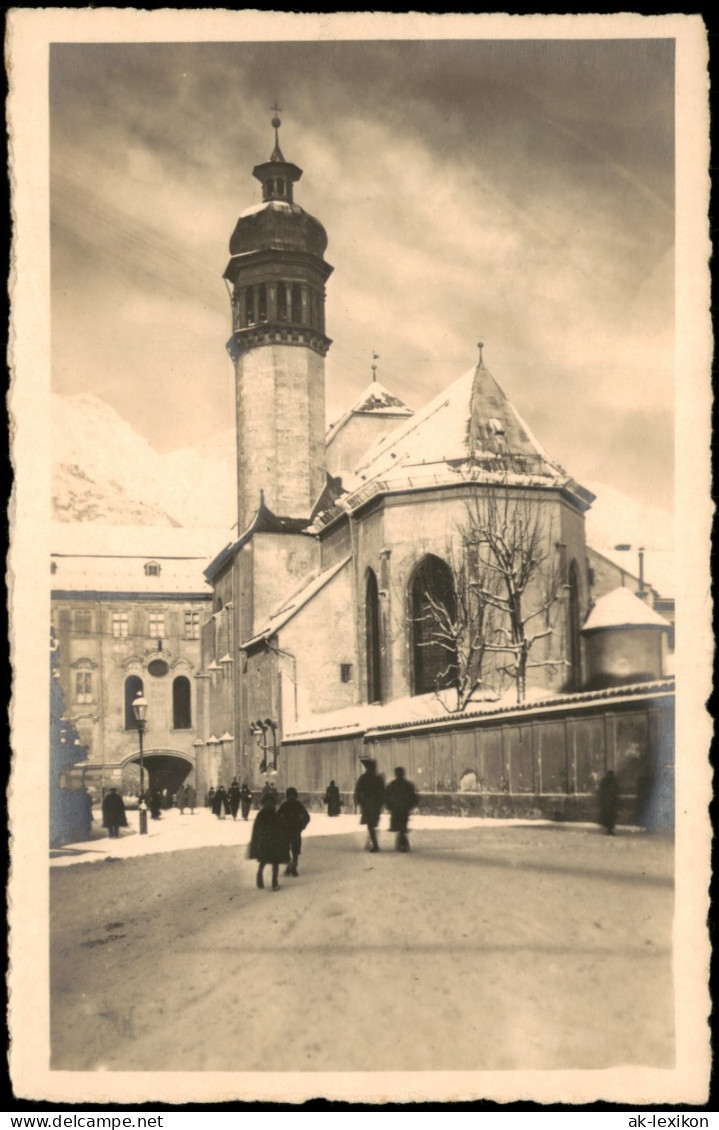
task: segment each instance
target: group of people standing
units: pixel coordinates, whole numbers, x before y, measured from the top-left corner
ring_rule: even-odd
[[[216,788],[210,788],[206,800],[207,806],[218,819],[224,819],[229,813],[234,821],[240,811],[243,820],[247,822],[252,805],[253,795],[245,781],[241,787],[235,777],[227,791],[221,783]]]

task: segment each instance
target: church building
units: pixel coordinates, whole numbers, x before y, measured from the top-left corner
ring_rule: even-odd
[[[548,455],[489,371],[481,343],[473,365],[415,413],[376,378],[336,423],[325,433],[325,358],[331,346],[325,323],[325,288],[334,268],[326,261],[327,233],[293,198],[303,171],[283,156],[274,117],[275,145],[269,160],[253,168],[263,198],[242,211],[230,240],[230,258],[224,273],[231,292],[232,333],[226,346],[236,370],[238,538],[219,552],[204,573],[212,589],[212,618],[202,627],[197,697],[197,782],[200,790],[238,776],[256,785],[271,773],[307,792],[322,791],[331,775],[348,791],[368,748],[394,727],[424,727],[437,745],[451,720],[470,719],[479,730],[508,709],[521,714],[542,698],[581,707],[586,678],[582,629],[591,603],[584,516],[594,498]],[[457,791],[464,764],[433,773],[432,793]],[[556,792],[576,787],[576,763],[561,773]],[[537,792],[531,768],[520,790]],[[496,778],[512,792],[510,766]],[[390,741],[386,767],[394,764]]]

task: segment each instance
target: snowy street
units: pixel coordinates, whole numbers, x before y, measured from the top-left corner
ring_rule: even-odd
[[[299,879],[281,877],[279,893],[255,888],[255,864],[245,858],[251,824],[215,819],[202,808],[193,817],[170,811],[142,838],[128,830],[118,842],[100,838],[56,854],[51,875],[52,1068],[62,1070],[373,1071],[603,1068],[623,1064],[670,1067],[674,1058],[671,955],[673,842],[623,828],[611,839],[594,826],[420,817],[410,822],[411,855],[396,854],[383,816],[378,855],[363,852],[364,831],[350,814],[333,820],[315,813],[303,841]],[[138,814],[127,813],[133,831]]]

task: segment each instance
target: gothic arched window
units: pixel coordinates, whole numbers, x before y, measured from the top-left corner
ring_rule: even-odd
[[[372,569],[368,569],[366,584],[365,621],[367,687],[367,702],[372,703],[381,701],[380,625],[378,589],[376,575]]]
[[[302,302],[301,289],[299,284],[293,284],[291,290],[291,320],[296,323],[302,322]]]
[[[125,679],[125,730],[135,730],[139,727],[133,709],[133,701],[139,695],[143,694],[143,681],[139,676],[131,675]]]
[[[173,682],[173,729],[190,729],[192,725],[191,694],[190,680],[184,676],[177,676]]]
[[[416,568],[410,583],[410,630],[412,661],[412,695],[428,693],[453,685],[457,677],[457,652],[453,641],[441,633],[446,619],[453,620],[456,616],[456,595],[453,573],[446,563],[434,555],[427,555]]]
[[[278,320],[283,321],[288,320],[288,312],[287,289],[286,285],[282,282],[279,282],[277,286],[277,304]]]
[[[569,568],[568,580],[569,588],[568,613],[568,637],[570,669],[570,685],[572,690],[579,690],[582,683],[580,635],[579,577],[577,562],[573,559]]]

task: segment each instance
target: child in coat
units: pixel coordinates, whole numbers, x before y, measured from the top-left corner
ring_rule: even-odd
[[[263,874],[265,865],[269,863],[272,868],[272,891],[279,890],[278,876],[280,863],[289,861],[289,844],[286,833],[284,822],[280,820],[275,804],[275,796],[269,792],[263,796],[261,807],[254,821],[249,849],[249,858],[258,860],[258,868],[256,882],[258,888],[264,888]]]

